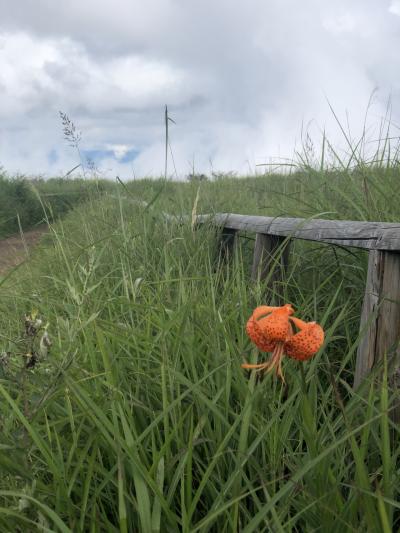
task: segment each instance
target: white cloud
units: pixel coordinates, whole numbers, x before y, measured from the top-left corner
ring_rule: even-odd
[[[400,16],[400,1],[398,0],[392,0],[390,5],[389,8],[389,12],[395,15]]]
[[[132,163],[125,163],[125,156],[133,149],[139,153],[133,164],[136,174],[162,174],[164,153],[164,105],[168,104],[176,124],[171,124],[170,133],[178,174],[188,174],[194,159],[199,171],[210,171],[210,164],[219,169],[245,171],[275,156],[290,156],[303,124],[312,122],[315,133],[326,128],[336,146],[344,141],[327,102],[331,103],[345,125],[347,110],[355,136],[362,130],[365,111],[372,92],[379,86],[370,117],[377,125],[385,110],[385,99],[391,94],[393,123],[400,123],[400,82],[396,74],[400,68],[398,18],[391,16],[399,2],[392,2],[390,6],[370,0],[345,1],[305,0],[300,7],[297,1],[256,0],[184,2],[180,0],[117,0],[99,5],[95,0],[62,2],[21,0],[17,3],[0,0],[0,163],[10,170],[31,173],[68,171],[76,161],[76,154],[63,142],[58,110],[66,111],[83,134],[83,149],[89,151],[113,151],[113,157],[101,161],[111,177],[115,173],[131,175]]]
[[[123,159],[127,154],[132,147],[129,146],[124,144],[118,144],[116,145],[107,145],[107,148],[113,152],[115,157],[118,159]]]
[[[126,106],[144,108],[150,105],[161,105],[164,101],[164,94],[180,91],[184,78],[183,73],[163,62],[134,55],[122,55],[118,57],[102,58],[91,57],[83,46],[69,39],[37,39],[23,33],[1,35],[2,45],[0,49],[0,84],[3,94],[7,99],[7,105],[3,105],[0,112],[7,115],[15,112],[22,105],[21,111],[26,111],[43,106],[43,99],[57,108],[57,103],[66,105],[70,108],[83,108],[88,112],[98,112],[127,107]]]
[[[344,13],[346,14],[339,15],[335,17],[329,17],[323,20],[323,27],[335,34],[345,33],[354,31],[356,27],[356,21],[354,17],[349,13]]]

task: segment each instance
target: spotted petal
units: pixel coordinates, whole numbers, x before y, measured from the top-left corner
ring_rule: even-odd
[[[288,356],[297,360],[304,361],[309,359],[316,354],[321,347],[324,341],[324,332],[321,326],[315,322],[305,323],[303,321],[302,329],[288,340],[285,345],[285,351]],[[292,319],[296,325],[301,325],[296,322],[298,321]]]
[[[263,335],[270,341],[275,343],[278,342],[285,342],[291,336],[291,327],[289,322],[289,318],[293,311],[293,307],[289,304],[287,304],[273,311],[267,316],[258,320],[258,325],[262,331]]]
[[[246,331],[251,340],[261,351],[268,352],[272,352],[274,348],[275,344],[267,339],[263,334],[263,333],[259,326],[257,321],[252,317],[248,321],[246,327]]]

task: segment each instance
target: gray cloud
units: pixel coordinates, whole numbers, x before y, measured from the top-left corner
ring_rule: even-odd
[[[211,162],[216,169],[245,171],[273,157],[291,156],[295,143],[299,144],[301,125],[311,123],[310,131],[317,136],[324,127],[335,144],[344,144],[327,102],[328,98],[345,124],[347,111],[354,135],[358,135],[363,127],[365,111],[372,92],[378,87],[370,113],[371,137],[385,112],[387,99],[391,95],[393,123],[400,124],[400,82],[398,78],[400,33],[400,2],[366,0],[336,1],[307,0],[300,5],[294,0],[275,0],[267,3],[260,0],[221,1],[153,0],[145,2],[121,0],[99,5],[95,0],[60,2],[49,0],[22,0],[12,3],[0,0],[0,164],[11,171],[51,174],[69,170],[77,157],[63,142],[58,110],[65,110],[83,132],[83,148],[94,153],[104,150],[101,166],[110,174],[131,176],[132,163],[122,163],[123,148],[140,153],[133,164],[137,174],[161,174],[163,166],[163,107],[166,102],[177,124],[171,127],[171,139],[179,174],[187,173],[194,159],[197,169],[209,171]],[[108,157],[113,146],[115,157]]]

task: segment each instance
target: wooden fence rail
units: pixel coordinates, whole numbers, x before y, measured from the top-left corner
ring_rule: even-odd
[[[361,340],[358,348],[354,384],[355,389],[359,386],[375,364],[387,354],[390,364],[392,376],[398,372],[400,353],[399,343],[400,337],[400,223],[389,223],[269,217],[230,214],[202,215],[197,216],[197,224],[210,223],[222,228],[221,252],[226,255],[233,249],[239,231],[256,232],[256,237],[251,277],[263,279],[269,277],[270,282],[282,281],[289,256],[290,240],[296,238],[343,246],[360,248],[368,250],[369,256],[366,286],[360,324],[360,334]]]

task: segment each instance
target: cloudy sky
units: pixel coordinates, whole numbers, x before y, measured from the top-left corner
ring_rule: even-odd
[[[222,171],[254,172],[255,165],[292,156],[308,132],[317,146],[324,128],[333,144],[340,150],[344,141],[328,103],[332,106],[344,127],[348,123],[354,140],[361,133],[368,103],[372,99],[368,114],[368,140],[377,139],[380,122],[391,102],[391,135],[400,135],[400,0],[198,0],[114,0],[110,2],[90,0],[0,0],[0,165],[10,173],[58,175],[66,172],[79,162],[77,152],[64,141],[59,111],[66,112],[82,133],[81,154],[93,159],[104,175],[128,178],[162,174],[164,162],[164,107],[166,103],[176,124],[170,123],[171,146],[178,176],[188,174],[193,166],[199,172]]]

